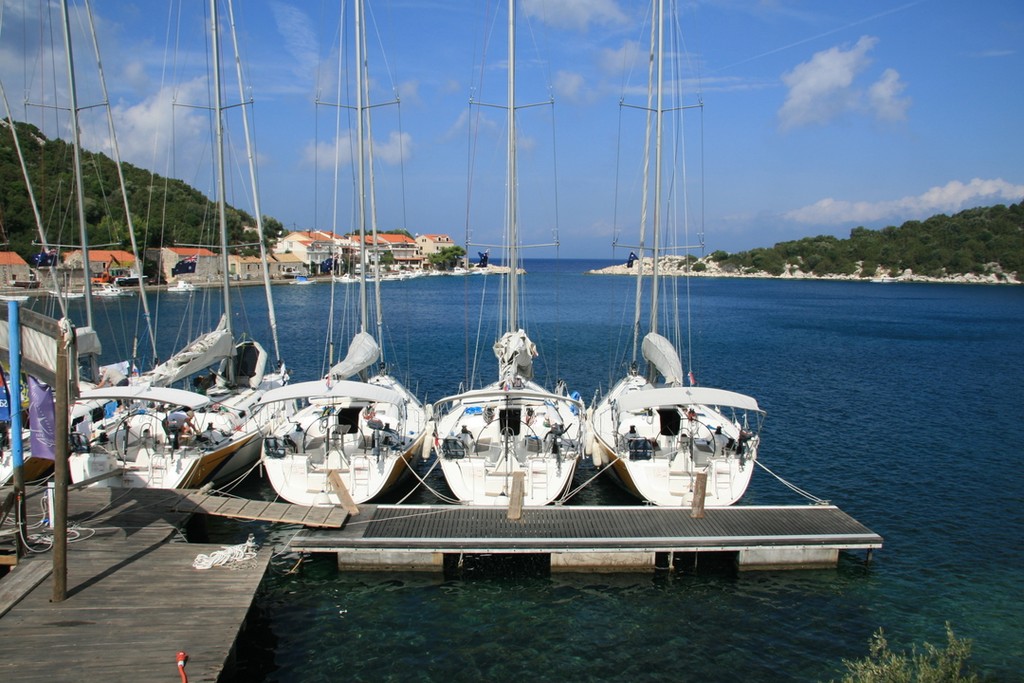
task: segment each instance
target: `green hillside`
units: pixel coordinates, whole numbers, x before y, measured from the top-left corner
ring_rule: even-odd
[[[166,178],[124,162],[123,167],[129,204],[140,248],[180,244],[208,244],[215,239],[216,207],[206,196],[181,181]],[[53,244],[76,245],[80,243],[74,196],[73,147],[61,139],[49,140],[32,124],[17,123],[16,128],[49,242]],[[85,213],[90,244],[126,247],[130,244],[115,163],[107,156],[83,150],[82,157]],[[10,128],[5,121],[0,123],[0,241],[7,244],[3,249],[15,251],[27,259],[38,250],[38,232]],[[230,207],[227,212],[229,243],[242,245],[256,242],[254,234],[244,234],[243,226],[255,226],[255,220],[248,214]],[[280,221],[264,217],[264,229],[267,236],[277,236],[282,226]],[[256,251],[254,247],[239,248],[239,253]]]

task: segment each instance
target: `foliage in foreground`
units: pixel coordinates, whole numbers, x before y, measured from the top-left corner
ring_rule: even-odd
[[[847,672],[842,679],[842,683],[975,683],[980,680],[976,674],[968,670],[967,663],[971,650],[970,640],[956,638],[949,623],[946,623],[947,644],[945,649],[940,649],[928,643],[924,643],[923,652],[918,652],[917,647],[913,647],[910,654],[892,652],[881,628],[872,636],[869,656],[859,660],[842,660]]]

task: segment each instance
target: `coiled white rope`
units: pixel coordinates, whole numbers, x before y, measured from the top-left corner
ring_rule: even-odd
[[[209,569],[215,566],[222,566],[232,562],[241,562],[255,558],[259,548],[254,540],[254,536],[250,534],[246,542],[232,546],[223,546],[221,550],[208,554],[199,554],[193,562],[193,567],[197,569]]]

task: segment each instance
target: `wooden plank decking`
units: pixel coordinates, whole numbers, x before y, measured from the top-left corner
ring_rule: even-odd
[[[81,540],[68,543],[67,599],[53,604],[50,552],[23,558],[18,566],[0,581],[0,642],[4,642],[4,655],[0,660],[0,679],[8,681],[143,681],[178,680],[176,652],[188,653],[186,671],[190,681],[216,681],[231,661],[235,642],[270,560],[271,550],[261,550],[254,559],[206,570],[192,568],[196,556],[222,550],[222,545],[181,543],[179,530],[187,520],[191,511],[177,508],[183,499],[194,509],[215,504],[173,491],[93,488],[69,493],[69,526]],[[299,507],[285,516],[311,515],[322,524],[328,516]],[[30,508],[41,499],[37,490],[29,497]]]

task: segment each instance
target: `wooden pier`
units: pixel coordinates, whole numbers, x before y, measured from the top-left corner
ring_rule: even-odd
[[[270,560],[270,549],[260,550],[254,559],[205,570],[192,567],[197,556],[222,550],[222,545],[182,543],[180,531],[193,513],[237,514],[245,518],[324,525],[343,522],[345,512],[166,490],[92,488],[69,493],[69,527],[73,532],[67,555],[67,599],[52,603],[51,552],[22,558],[10,574],[0,579],[0,642],[4,642],[4,655],[0,660],[0,679],[8,681],[142,681],[179,680],[176,657],[179,650],[189,655],[185,670],[190,681],[216,681],[231,666],[235,644]],[[28,496],[29,509],[38,513],[45,496],[37,489]]]
[[[519,519],[511,519],[504,508],[449,506],[380,506],[364,506],[359,515],[349,518],[344,527],[334,530],[304,530],[291,539],[290,548],[296,551],[337,553],[339,568],[354,570],[413,570],[444,571],[446,556],[525,554],[549,555],[551,571],[646,571],[695,562],[702,553],[734,553],[739,570],[834,567],[842,550],[873,550],[882,546],[882,538],[836,507],[828,505],[798,506],[740,506],[706,509],[702,518],[691,517],[690,510],[631,506],[577,506],[525,508]]]
[[[182,491],[91,488],[69,494],[69,527],[73,532],[67,555],[67,598],[55,604],[51,582],[52,556],[47,552],[25,558],[0,582],[0,641],[5,644],[0,673],[4,680],[24,682],[175,680],[178,652],[188,653],[186,669],[190,681],[217,681],[232,668],[235,644],[270,560],[269,549],[237,564],[205,570],[192,566],[198,555],[220,551],[223,546],[182,542],[181,531],[192,514],[202,513],[305,526],[290,542],[291,551],[336,554],[341,570],[442,570],[471,557],[518,555],[546,561],[550,571],[647,571],[697,565],[699,559],[732,554],[739,569],[835,567],[840,551],[880,549],[883,539],[834,506],[738,507],[708,509],[698,518],[688,510],[632,506],[576,506],[523,508],[517,517],[501,507],[364,505],[352,515],[340,508],[310,508]],[[38,488],[29,494],[29,509],[39,511],[45,497]]]

